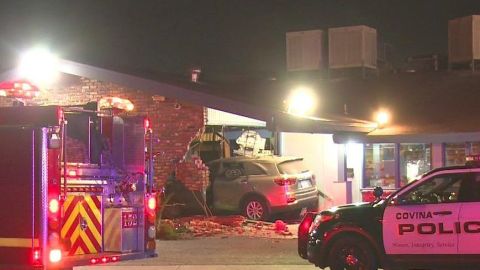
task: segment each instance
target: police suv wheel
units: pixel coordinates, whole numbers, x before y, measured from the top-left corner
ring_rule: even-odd
[[[342,237],[334,242],[332,245],[328,255],[328,263],[331,270],[374,270],[378,269],[374,252],[370,246],[366,241],[361,239],[357,237]]]

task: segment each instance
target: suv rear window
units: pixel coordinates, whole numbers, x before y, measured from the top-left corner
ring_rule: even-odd
[[[303,160],[289,160],[291,161],[286,161],[278,164],[278,168],[281,174],[298,174],[303,173],[308,171],[308,170],[303,162]]]

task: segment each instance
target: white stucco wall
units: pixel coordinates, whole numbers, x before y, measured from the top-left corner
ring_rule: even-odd
[[[352,202],[362,202],[361,192],[360,191],[362,187],[363,173],[363,167],[364,149],[363,144],[355,143],[349,143],[345,145],[346,148],[347,168],[352,168],[354,172],[354,177],[351,179],[352,183]]]
[[[346,203],[346,186],[345,182],[339,182],[338,159],[338,146],[333,141],[331,134],[317,134],[295,133],[280,133],[280,139],[281,143],[280,148],[280,154],[286,156],[292,156],[303,157],[306,164],[314,173],[316,176],[318,188],[333,200],[321,202],[323,208]]]
[[[432,163],[431,161],[432,168],[438,168],[444,166],[443,153],[443,147],[441,143],[435,143],[437,144],[432,144]]]

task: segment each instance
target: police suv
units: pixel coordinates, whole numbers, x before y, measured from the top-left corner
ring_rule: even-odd
[[[386,269],[431,269],[446,268],[467,269],[480,269],[480,157],[467,157],[467,165],[434,169],[385,198],[381,199],[382,191],[380,187],[375,190],[377,200],[372,203],[361,203],[335,207],[319,213],[307,213],[299,227],[298,252],[301,257],[321,268],[330,267],[331,270],[348,269],[360,269],[368,270],[381,268]]]

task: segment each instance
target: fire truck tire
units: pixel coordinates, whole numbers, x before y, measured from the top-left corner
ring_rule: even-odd
[[[370,270],[378,270],[375,254],[373,250],[367,242],[359,237],[351,236],[344,236],[334,241],[330,249],[328,255],[328,263],[331,270],[355,269]]]

